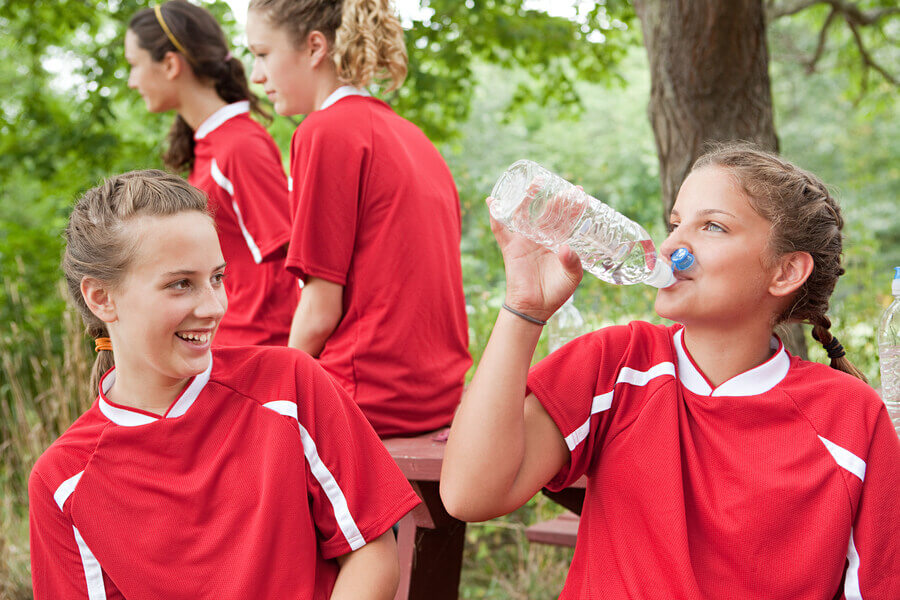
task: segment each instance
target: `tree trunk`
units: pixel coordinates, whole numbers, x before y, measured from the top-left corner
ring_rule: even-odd
[[[635,9],[641,23],[651,71],[651,96],[648,111],[656,142],[659,161],[663,206],[663,217],[666,222],[679,188],[695,159],[702,154],[708,142],[739,140],[754,142],[764,149],[778,151],[778,142],[774,127],[763,0],[634,0]],[[780,333],[791,353],[807,356],[805,337],[799,324]]]

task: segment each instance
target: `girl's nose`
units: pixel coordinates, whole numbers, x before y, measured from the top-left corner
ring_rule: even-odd
[[[196,309],[197,316],[207,318],[219,320],[223,317],[227,308],[227,297],[224,287],[215,288],[209,285],[203,292],[203,296]]]
[[[252,67],[250,77],[252,83],[261,84],[265,82],[265,78],[263,73],[263,69],[260,67],[258,58],[255,58]]]

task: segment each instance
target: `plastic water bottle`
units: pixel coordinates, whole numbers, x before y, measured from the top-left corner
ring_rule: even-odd
[[[547,326],[548,340],[548,347],[550,352],[554,352],[570,341],[582,335],[587,332],[586,324],[584,319],[574,303],[574,296],[571,296],[550,319]]]
[[[663,261],[658,259],[656,249],[649,235],[642,227],[572,184],[530,160],[520,160],[511,165],[499,178],[491,193],[490,211],[493,217],[508,228],[556,252],[565,243],[579,256],[584,269],[602,280],[615,284],[633,284],[641,282],[660,288],[669,286],[675,281],[670,267]]]
[[[892,286],[893,301],[883,314],[878,332],[878,341],[882,394],[884,400],[896,431],[900,434],[900,267],[895,267],[895,271]]]

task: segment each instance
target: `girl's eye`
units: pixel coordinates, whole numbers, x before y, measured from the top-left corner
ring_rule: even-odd
[[[218,273],[214,275],[213,275],[211,281],[212,279],[213,284],[217,284],[217,285],[222,283],[226,277],[226,273]]]
[[[168,287],[173,289],[180,290],[186,290],[190,288],[190,283],[187,279],[183,279],[172,283]]]
[[[726,232],[725,228],[718,224],[714,222],[709,222],[704,226],[708,231],[721,232]]]
[[[671,233],[678,227],[678,223],[673,222],[668,224],[667,229],[669,233]]]

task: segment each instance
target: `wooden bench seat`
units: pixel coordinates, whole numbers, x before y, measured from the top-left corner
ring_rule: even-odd
[[[576,546],[577,533],[580,517],[572,512],[567,511],[553,519],[539,522],[526,529],[526,537],[531,542],[561,546],[572,547]]]

